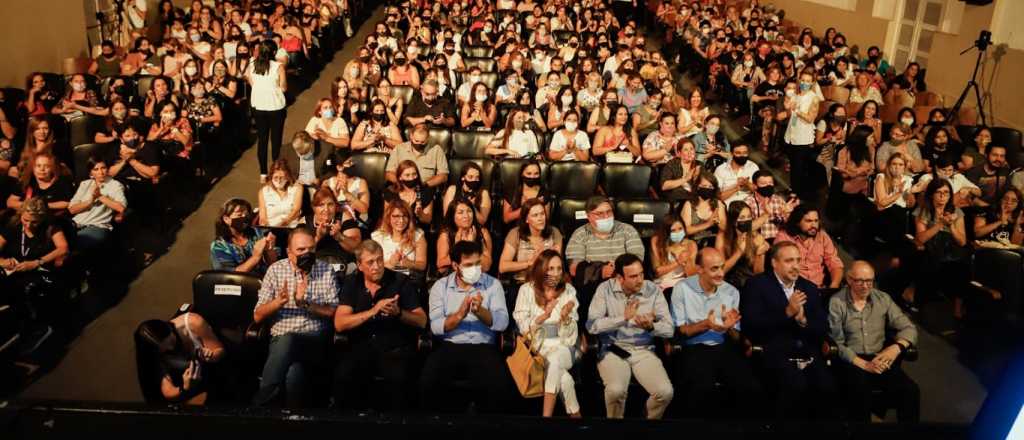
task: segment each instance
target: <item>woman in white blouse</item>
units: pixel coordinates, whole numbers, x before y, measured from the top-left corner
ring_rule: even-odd
[[[589,153],[591,146],[589,138],[585,132],[579,130],[579,122],[580,118],[579,113],[575,110],[569,110],[564,116],[563,128],[555,132],[548,149],[548,156],[551,161],[586,161],[590,159]]]
[[[339,208],[350,216],[366,221],[368,215],[370,200],[370,196],[367,182],[362,178],[351,174],[352,161],[347,151],[335,151],[330,161],[336,172],[330,177],[323,181],[322,187],[330,189],[334,193],[339,204]]]
[[[521,158],[540,152],[536,134],[527,125],[530,118],[529,114],[519,109],[515,109],[510,112],[505,128],[497,133],[485,150],[485,154],[507,158]]]
[[[301,216],[302,186],[296,183],[294,176],[290,172],[287,162],[283,159],[279,159],[270,166],[268,181],[262,187],[258,194],[259,206],[259,226],[292,228],[298,225]]]
[[[305,129],[314,139],[331,144],[336,148],[347,148],[350,143],[349,129],[343,118],[341,118],[334,102],[328,98],[324,98],[319,100],[313,115],[308,122]]]
[[[372,233],[371,238],[383,247],[385,268],[408,275],[412,271],[424,272],[426,268],[427,260],[427,244],[423,231],[416,227],[412,220],[412,213],[406,203],[391,203],[385,209],[379,229]]]
[[[561,255],[556,250],[546,250],[537,256],[525,284],[519,288],[513,315],[520,333],[532,337],[532,345],[548,362],[545,378],[543,405],[543,417],[552,417],[557,397],[561,396],[568,415],[574,418],[581,417],[580,408],[576,398],[574,381],[568,370],[572,367],[579,354],[576,348],[578,335],[578,304],[574,287],[567,283]]]

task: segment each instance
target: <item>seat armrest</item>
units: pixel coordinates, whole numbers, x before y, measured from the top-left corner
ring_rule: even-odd
[[[515,346],[516,336],[515,332],[510,330],[505,331],[500,333],[498,343],[500,351],[504,356],[511,356],[515,350]]]
[[[834,358],[838,356],[838,345],[831,337],[826,337],[822,343],[822,354],[825,359],[830,359]]]
[[[433,350],[433,338],[430,333],[429,329],[422,329],[424,330],[417,333],[416,346],[417,351],[423,353],[427,353]]]
[[[256,343],[261,344],[269,342],[270,336],[270,326],[265,323],[260,323],[252,322],[246,329],[243,341],[245,343]]]

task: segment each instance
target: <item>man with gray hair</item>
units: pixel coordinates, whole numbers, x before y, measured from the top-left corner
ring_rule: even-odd
[[[917,331],[914,324],[891,299],[886,293],[874,288],[875,276],[874,270],[866,261],[855,261],[846,273],[847,286],[831,297],[829,303],[829,320],[830,335],[838,346],[838,353],[841,360],[839,375],[848,397],[850,416],[856,422],[869,422],[872,390],[881,388],[887,400],[895,402],[899,422],[904,423],[915,423],[919,421],[920,403],[920,391],[917,384],[900,368],[902,354],[917,342]]]
[[[358,272],[347,278],[342,287],[334,320],[334,330],[348,336],[350,349],[343,355],[336,369],[334,395],[336,406],[348,409],[366,409],[365,385],[372,382],[374,371],[383,376],[391,410],[401,410],[409,393],[410,368],[415,350],[409,328],[424,329],[428,318],[420,304],[418,292],[414,282],[404,275],[385,268],[383,250],[374,240],[365,240],[356,247],[355,253]]]

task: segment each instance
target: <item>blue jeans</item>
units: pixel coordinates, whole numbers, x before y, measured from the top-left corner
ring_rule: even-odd
[[[96,249],[100,248],[106,244],[110,238],[112,234],[111,230],[94,226],[86,226],[77,231],[77,244],[84,254],[91,255]]]
[[[320,334],[286,334],[272,337],[269,344],[268,355],[262,374],[261,384],[253,403],[258,405],[267,404],[283,394],[286,407],[297,407],[308,406],[311,400],[310,395],[312,387],[310,382],[311,372],[321,364],[325,356],[326,344],[324,336]]]

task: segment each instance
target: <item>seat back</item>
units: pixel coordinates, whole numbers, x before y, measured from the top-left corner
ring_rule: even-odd
[[[977,132],[977,126],[971,125],[956,125],[954,128],[958,137],[963,144],[973,145],[975,136]]]
[[[361,177],[367,181],[368,187],[374,191],[383,191],[387,184],[385,176],[385,169],[389,155],[386,153],[373,152],[371,153],[360,153],[352,155],[353,171],[353,175]]]
[[[502,159],[498,165],[499,180],[497,189],[502,195],[513,194],[519,183],[520,171],[523,165],[530,161],[526,159]],[[546,181],[548,174],[548,163],[541,161],[540,164],[542,182]]]
[[[412,98],[415,91],[414,87],[403,85],[391,85],[391,93],[394,95],[402,98],[407,107],[410,103]]]
[[[69,144],[72,148],[81,145],[94,142],[94,128],[98,122],[96,117],[84,113],[75,116],[68,121],[69,133],[68,131]]]
[[[492,140],[495,134],[491,132],[469,131],[456,130],[452,132],[452,154],[450,157],[470,159],[487,157],[484,152],[488,143]]]
[[[467,71],[473,67],[478,67],[484,72],[495,72],[496,67],[496,63],[494,59],[489,57],[464,57],[463,60]]]
[[[463,51],[467,57],[478,58],[489,58],[493,56],[493,48],[488,46],[464,46]]]
[[[587,222],[586,211],[586,199],[559,199],[556,206],[555,211],[551,217],[553,223],[562,233],[563,237],[570,237],[575,230]]]
[[[566,161],[552,164],[549,169],[549,189],[552,194],[561,198],[569,198],[584,199],[595,194],[601,167],[597,163],[576,161]]]
[[[496,167],[495,161],[486,158],[474,159],[453,158],[448,160],[449,168],[449,184],[456,184],[460,178],[461,172],[464,166],[469,162],[473,162],[481,167],[481,174],[482,188],[491,191],[493,180],[493,174]]]
[[[615,203],[615,216],[617,220],[624,223],[631,224],[638,232],[645,239],[654,235],[663,222],[664,218],[671,210],[671,205],[668,201],[650,200],[622,200]]]
[[[652,172],[652,168],[646,165],[619,163],[607,164],[603,167],[602,180],[602,185],[607,195],[613,198],[641,198],[647,196]]]
[[[143,75],[145,76],[139,76],[136,82],[137,97],[144,103],[147,93],[151,90],[153,81],[158,77],[161,77],[165,79],[169,85],[173,86],[174,82],[171,78],[164,76]]]
[[[439,144],[447,156],[451,149],[452,139],[452,133],[449,129],[442,127],[431,127],[429,130],[427,145],[427,149]],[[405,134],[407,140],[411,140],[412,132],[412,127],[406,129]]]
[[[109,153],[112,148],[117,148],[116,144],[107,144],[85,143],[74,147],[73,151],[74,163],[73,161],[75,182],[84,180],[89,178],[89,174],[88,159],[94,155],[97,155],[104,158],[109,157]]]
[[[498,82],[498,73],[494,72],[488,72],[486,71],[481,73],[481,82],[487,85],[490,90],[495,90]]]
[[[252,274],[229,271],[217,271],[209,270],[198,273],[193,280],[193,311],[203,316],[213,329],[243,329],[252,322],[254,309],[257,302],[261,283],[261,279]]]

